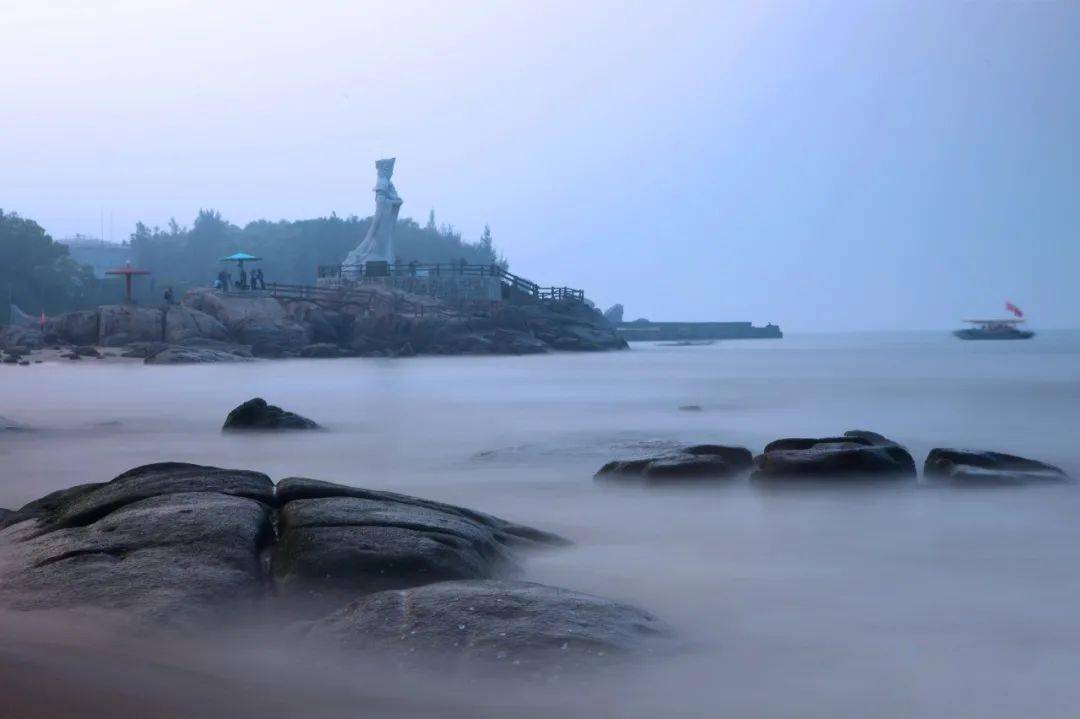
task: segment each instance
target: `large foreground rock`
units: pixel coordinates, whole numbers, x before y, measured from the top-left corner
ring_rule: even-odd
[[[303,478],[286,478],[278,484],[279,513],[278,526],[279,538],[272,557],[272,572],[280,595],[316,607],[341,604],[342,600],[369,593],[449,580],[495,577],[517,569],[516,547],[562,544],[558,537],[467,509],[392,493],[374,491]]]
[[[136,620],[168,625],[205,624],[216,620],[223,610],[247,611],[263,596],[264,584],[259,555],[273,536],[271,518],[274,485],[261,473],[168,463],[136,468],[105,484],[80,485],[43,498],[2,519],[0,535],[0,602],[18,609],[75,608],[119,610]]]
[[[755,460],[756,468],[752,478],[760,480],[808,478],[818,480],[843,479],[870,479],[879,478],[900,479],[916,477],[915,462],[906,449],[881,435],[871,432],[853,430],[846,432],[844,436],[817,439],[803,438],[780,439],[770,443]]]
[[[1024,484],[1067,481],[1069,478],[1065,472],[1056,466],[1018,456],[989,451],[936,448],[929,453],[924,465],[924,476],[930,479],[948,481],[961,485],[997,485]]]
[[[622,656],[647,653],[661,646],[656,642],[670,634],[666,626],[650,614],[627,605],[573,591],[526,582],[489,580],[444,582],[411,589],[381,592],[361,598],[314,624],[308,630],[307,639],[309,643],[344,647],[409,664],[430,661],[440,668],[451,669],[460,664],[502,667],[511,672],[561,673]],[[457,661],[448,663],[445,658],[450,653]]]
[[[753,455],[747,448],[707,444],[685,447],[677,451],[657,456],[624,460],[614,460],[604,465],[594,476],[598,479],[622,479],[643,480],[650,483],[664,483],[673,481],[690,480],[726,479],[740,475],[753,465]]]
[[[223,426],[223,430],[267,430],[290,429],[316,429],[320,426],[314,421],[300,415],[284,410],[276,405],[269,405],[264,399],[256,397],[243,403],[229,412]]]

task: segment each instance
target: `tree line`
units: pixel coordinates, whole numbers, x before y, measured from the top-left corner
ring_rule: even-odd
[[[190,227],[181,226],[173,219],[165,229],[138,222],[129,240],[134,263],[153,272],[147,281],[135,281],[135,297],[142,301],[156,301],[166,286],[178,294],[194,286],[210,285],[223,266],[219,258],[241,251],[263,258],[259,265],[269,283],[314,284],[319,266],[339,264],[363,239],[373,218],[331,216],[306,220],[280,221],[257,220],[241,227],[226,221],[217,210],[201,210]],[[119,301],[123,295],[121,281],[95,278],[90,268],[73,260],[67,246],[56,241],[35,221],[0,211],[0,324],[9,322],[9,300],[30,314],[52,314]],[[486,227],[481,237],[471,243],[450,225],[437,226],[433,211],[423,227],[410,218],[399,219],[395,232],[395,244],[400,262],[438,263],[507,264],[494,247],[490,229]]]

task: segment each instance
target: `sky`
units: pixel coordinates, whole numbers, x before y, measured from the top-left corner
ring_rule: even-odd
[[[395,185],[405,202],[401,214],[425,222],[429,211],[475,240],[487,224],[514,271],[545,285],[582,287],[600,307],[622,302],[630,319],[772,321],[791,331],[940,329],[956,326],[964,316],[1001,316],[1006,299],[1024,308],[1035,328],[1080,327],[1080,2],[668,1],[411,1],[0,0],[0,208],[35,219],[57,238],[79,233],[124,240],[137,222],[189,224],[200,208],[215,208],[232,222],[372,214],[375,159],[396,156]]]

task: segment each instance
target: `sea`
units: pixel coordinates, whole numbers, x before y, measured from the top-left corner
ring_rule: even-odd
[[[0,676],[30,706],[47,707],[89,690],[103,713],[141,707],[149,715],[373,716],[758,717],[1076,717],[1080,710],[1080,484],[971,489],[924,482],[771,490],[740,480],[664,488],[599,484],[592,475],[607,460],[663,452],[681,443],[710,442],[745,446],[756,452],[774,438],[873,430],[907,446],[919,464],[933,446],[1005,451],[1051,462],[1080,478],[1080,331],[1046,332],[1029,341],[963,342],[943,333],[794,334],[779,340],[740,340],[688,346],[640,343],[623,352],[500,357],[298,360],[180,366],[89,359],[0,368],[0,414],[20,429],[0,430],[0,507],[12,508],[68,485],[106,480],[139,464],[171,460],[264,471],[274,479],[302,476],[411,494],[470,507],[566,536],[573,545],[528,558],[522,578],[613,598],[646,609],[668,623],[682,640],[680,650],[567,689],[452,687],[414,677],[400,683],[368,680],[339,666],[313,677],[282,659],[288,648],[232,654],[225,646],[188,647],[182,658],[160,645],[118,655],[88,644],[62,650],[71,639],[7,614],[0,618]],[[325,431],[251,435],[222,434],[221,425],[229,409],[255,396],[319,421]],[[191,696],[220,697],[193,714]]]

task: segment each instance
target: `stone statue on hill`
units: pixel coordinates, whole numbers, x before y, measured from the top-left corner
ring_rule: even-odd
[[[376,197],[376,206],[372,222],[363,241],[346,257],[342,269],[342,275],[347,278],[360,279],[367,262],[385,262],[392,264],[395,260],[395,250],[393,240],[393,235],[402,201],[391,181],[394,167],[395,158],[376,160],[377,180],[374,190]]]

